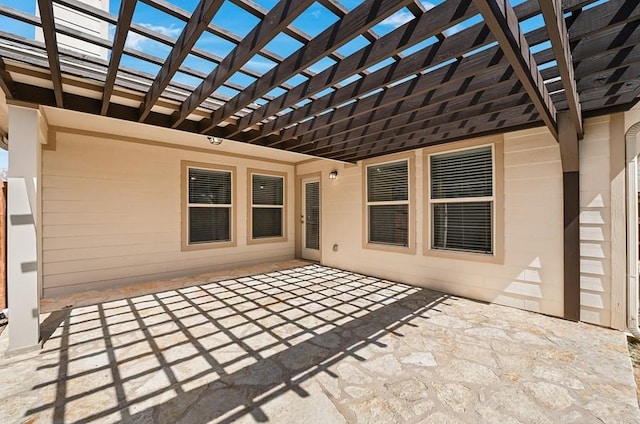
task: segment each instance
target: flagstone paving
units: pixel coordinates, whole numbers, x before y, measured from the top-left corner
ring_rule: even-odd
[[[470,300],[317,265],[310,265],[214,282],[193,280],[195,285],[44,314],[43,333],[47,339],[40,353],[0,359],[0,422],[52,422],[201,423],[206,422],[357,423],[639,423],[640,416],[625,336],[619,332]],[[0,337],[0,349],[5,348],[9,328]]]

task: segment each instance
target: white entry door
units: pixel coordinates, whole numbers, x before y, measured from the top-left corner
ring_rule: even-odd
[[[320,261],[320,215],[321,211],[320,204],[320,179],[309,179],[302,181],[302,213],[301,217],[302,233],[302,249],[301,254],[302,258],[315,261]]]

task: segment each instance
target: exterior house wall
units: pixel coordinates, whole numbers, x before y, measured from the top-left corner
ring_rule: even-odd
[[[240,155],[222,155],[149,143],[139,143],[79,132],[56,132],[54,150],[42,150],[42,268],[44,297],[159,278],[187,275],[258,262],[291,259],[295,253],[295,233],[300,230],[295,207],[300,198],[295,183],[303,175],[321,174],[321,260],[323,264],[481,300],[559,316],[563,316],[563,219],[562,168],[558,144],[543,127],[406,152],[402,156],[411,158],[412,222],[410,226],[411,249],[405,253],[373,249],[365,247],[363,162],[345,164],[320,159],[294,165],[275,160],[259,160]],[[590,119],[585,122],[585,138],[580,142],[581,252],[581,321],[618,328],[624,325],[624,280],[620,275],[613,251],[620,240],[612,220],[619,219],[620,163],[623,159],[616,143],[628,120],[621,115]],[[497,237],[499,249],[493,261],[462,255],[437,256],[429,252],[429,232],[426,158],[433,152],[487,144],[495,143],[501,155],[497,199]],[[186,251],[182,248],[181,215],[181,168],[184,161],[235,167],[235,189],[236,247]],[[247,219],[250,215],[247,172],[252,169],[286,174],[286,241],[252,244],[247,237]],[[337,168],[338,179],[329,181],[328,173]],[[383,162],[397,156],[377,158]]]
[[[625,164],[624,115],[609,115],[585,121],[585,136],[579,145],[580,167],[580,220],[581,258],[580,262],[581,280],[580,296],[581,302],[581,320],[598,325],[622,329],[626,327],[625,313],[626,305],[626,271]]]
[[[316,161],[298,165],[295,172],[300,175],[322,172],[322,262],[327,265],[443,291],[454,294],[558,316],[563,315],[563,225],[562,170],[558,144],[545,129],[534,129],[505,134],[501,137],[493,137],[448,145],[451,149],[494,141],[503,144],[503,193],[498,193],[498,206],[503,208],[502,230],[503,238],[503,258],[493,263],[466,258],[458,259],[427,255],[429,235],[424,213],[426,202],[425,172],[423,159],[432,149],[414,150],[416,171],[410,183],[415,189],[415,220],[411,234],[415,231],[415,253],[399,253],[367,249],[363,247],[363,170],[363,163],[345,166],[325,161]],[[328,173],[335,168],[339,173],[337,180],[328,180]],[[338,245],[338,252],[333,251],[334,243]]]
[[[211,270],[262,262],[291,259],[294,255],[293,199],[294,193],[294,166],[283,162],[254,160],[244,157],[201,152],[118,140],[77,133],[57,132],[54,150],[43,150],[42,163],[43,280],[45,297],[159,278],[196,274]],[[236,222],[235,247],[182,251],[181,241],[181,165],[183,161],[235,167],[234,205]],[[278,243],[247,244],[247,216],[251,215],[247,207],[247,168],[285,173],[287,177],[285,202],[287,239]]]

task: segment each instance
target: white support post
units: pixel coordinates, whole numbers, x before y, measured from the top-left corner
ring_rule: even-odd
[[[627,198],[626,205],[627,227],[627,303],[628,307],[627,316],[627,323],[628,331],[632,333],[636,338],[640,339],[640,330],[638,326],[638,307],[639,303],[638,282],[638,242],[639,238],[638,223],[638,187],[637,183],[638,173],[638,158],[637,137],[640,132],[640,123],[635,123],[627,132],[625,137],[626,151],[626,176]]]
[[[38,184],[40,177],[40,156],[41,152],[40,137],[40,114],[38,110],[9,105],[9,153],[7,221],[8,230],[7,271],[9,319],[9,345],[7,354],[12,355],[39,348],[40,279],[38,245],[39,229],[39,199]]]

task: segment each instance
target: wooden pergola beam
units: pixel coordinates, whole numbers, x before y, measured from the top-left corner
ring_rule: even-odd
[[[388,139],[428,128],[455,122],[461,122],[482,113],[499,111],[509,106],[516,106],[530,102],[527,95],[521,91],[522,87],[519,81],[508,80],[489,87],[484,90],[466,93],[440,102],[434,102],[422,107],[417,107],[412,111],[376,121],[377,122],[340,134],[336,135],[309,145],[287,149],[306,154],[313,154],[329,146],[332,151],[338,151],[352,145],[360,145]]]
[[[150,87],[140,108],[140,114],[139,121],[143,122],[160,96],[182,64],[187,55],[191,53],[193,47],[212,19],[224,2],[224,0],[200,0],[189,20],[186,24],[163,65],[157,75],[151,87]]]
[[[230,77],[241,68],[257,53],[301,13],[315,1],[313,0],[281,0],[265,17],[223,60],[188,97],[182,104],[172,127],[176,128],[206,99]]]
[[[516,15],[508,0],[473,0],[484,19],[485,23],[490,29],[498,41],[501,48],[540,114],[543,121],[557,141],[558,135],[556,109],[552,102],[536,63],[530,50],[529,45],[522,32]]]
[[[568,33],[563,13],[561,0],[539,0],[540,8],[545,21],[546,30],[551,44],[551,48],[554,54],[558,69],[569,107],[568,111],[570,120],[575,128],[578,138],[582,138],[584,134],[580,101],[576,85],[575,72],[572,60]]]
[[[7,72],[5,63],[2,57],[0,57],[0,88],[4,92],[7,99],[12,100],[15,98],[15,87],[12,79],[8,72]]]
[[[501,50],[496,47],[477,55],[469,56],[431,72],[419,75],[412,79],[388,88],[376,94],[359,99],[348,105],[281,131],[281,143],[266,143],[271,147],[285,148],[291,145],[302,146],[341,132],[367,125],[376,120],[410,112],[418,107],[446,100],[458,95],[484,89],[507,78],[508,64]],[[484,71],[477,75],[479,68]],[[266,140],[262,140],[259,144],[263,144]]]
[[[540,119],[537,111],[528,104],[512,108],[499,112],[494,119],[492,111],[469,119],[465,126],[461,126],[457,122],[437,127],[427,128],[422,131],[398,136],[392,139],[386,139],[370,145],[354,146],[342,151],[325,154],[320,154],[320,156],[338,160],[351,161],[359,160],[366,156],[377,156],[390,153],[400,147],[406,150],[422,147],[462,138],[471,134],[484,134],[501,131],[503,132],[514,127],[527,124],[539,126]]]
[[[128,34],[137,0],[122,0],[121,3],[114,38],[107,74],[105,81],[100,114],[104,116],[107,113],[114,87],[122,56],[125,46],[126,39]]]
[[[305,133],[333,123],[345,117],[345,113],[352,115],[354,113],[343,110],[330,115],[323,115],[322,119],[315,119],[308,121],[301,127],[290,127],[275,136],[268,135],[301,121],[312,115],[319,115],[324,112],[368,92],[399,80],[425,69],[454,58],[459,58],[457,64],[447,67],[454,70],[462,63],[477,59],[479,62],[494,55],[497,47],[463,58],[466,53],[487,45],[495,40],[487,27],[482,22],[446,37],[428,47],[399,60],[341,88],[334,93],[314,100],[300,108],[276,118],[260,126],[259,130],[242,133],[239,139],[243,141],[272,146],[276,138],[283,140],[293,137],[298,137]],[[519,5],[515,9],[519,19],[526,19],[538,13],[537,0],[533,0]],[[429,14],[439,14],[439,9],[444,10],[446,3],[432,9],[419,19],[426,20]],[[457,3],[461,12],[466,7],[464,3]],[[373,95],[381,100],[385,92]],[[328,122],[327,116],[331,116],[332,121]],[[264,107],[256,111],[258,115]],[[374,102],[379,105],[380,101]]]
[[[239,119],[239,123],[224,135],[231,137],[276,113],[293,105],[304,99],[338,83],[386,58],[423,41],[474,15],[477,11],[470,0],[464,0],[459,3],[446,2],[397,28],[379,39],[353,53],[343,60],[329,67],[303,83],[293,88],[254,112]],[[403,59],[401,58],[392,68],[396,71]],[[362,77],[368,80],[368,75]],[[271,125],[265,127],[272,128]]]
[[[424,69],[473,49],[475,42],[490,36],[488,30],[483,32],[481,27],[462,37],[453,36],[406,57],[399,61],[381,68],[361,79],[353,82],[331,94],[317,99],[290,113],[280,116],[273,120],[264,124],[261,132],[247,133],[244,140],[263,145],[265,135],[280,129],[278,137],[282,140],[298,137],[356,116],[360,113],[368,113],[375,109],[385,106],[387,102],[397,101],[421,93],[418,87],[410,87],[411,84],[418,85],[426,90],[433,88],[418,83],[428,78],[434,84],[445,83],[465,73],[469,77],[473,71],[472,66],[485,70],[497,53],[502,56],[496,48],[457,61],[433,72],[418,75],[412,83],[404,82],[391,87],[386,86],[415,74]],[[383,91],[364,98],[358,97],[382,87]],[[307,117],[315,115],[314,119],[306,121],[294,126],[289,126]],[[346,107],[336,107],[352,100],[358,99]],[[334,111],[322,114],[330,109]],[[470,62],[469,68],[464,67]],[[369,106],[360,106],[365,103]]]
[[[403,135],[414,134],[427,128],[442,126],[456,122],[468,129],[468,120],[477,115],[489,112],[496,113],[506,109],[511,105],[531,104],[519,81],[507,80],[477,92],[471,92],[422,107],[414,106],[404,110],[399,109],[397,114],[381,110],[381,117],[392,115],[363,126],[353,121],[354,127],[345,132],[339,131],[324,138],[319,137],[315,142],[303,145],[297,145],[295,140],[281,147],[285,149],[312,155],[324,155],[343,151],[356,146],[361,147],[395,139]],[[594,101],[604,104],[602,99],[620,98],[636,91],[639,84],[634,80],[640,71],[640,61],[631,64],[625,63],[623,67],[625,71],[616,82],[601,86],[593,87],[588,81],[603,74],[599,72],[583,78],[584,84],[579,85],[584,92],[587,105]],[[491,115],[490,122],[499,117]],[[558,106],[563,106],[565,102],[558,102]]]
[[[53,4],[51,0],[38,0],[38,4],[41,20],[42,29],[44,37],[47,54],[56,103],[56,107],[63,108],[64,106],[62,80],[58,53],[57,40],[53,11]]]
[[[321,59],[328,53],[334,51],[358,35],[363,33],[395,12],[413,0],[367,0],[346,15],[341,20],[330,26],[300,49],[288,57],[281,63],[266,73],[234,98],[212,114],[211,118],[203,124],[201,132],[205,133],[227,119],[257,98],[267,93],[276,86],[292,77],[301,70]]]
[[[580,317],[580,197],[579,170],[579,150],[577,133],[574,128],[575,124],[569,111],[559,112],[559,142],[563,175],[563,186],[564,256],[564,317],[569,320],[579,321]]]

